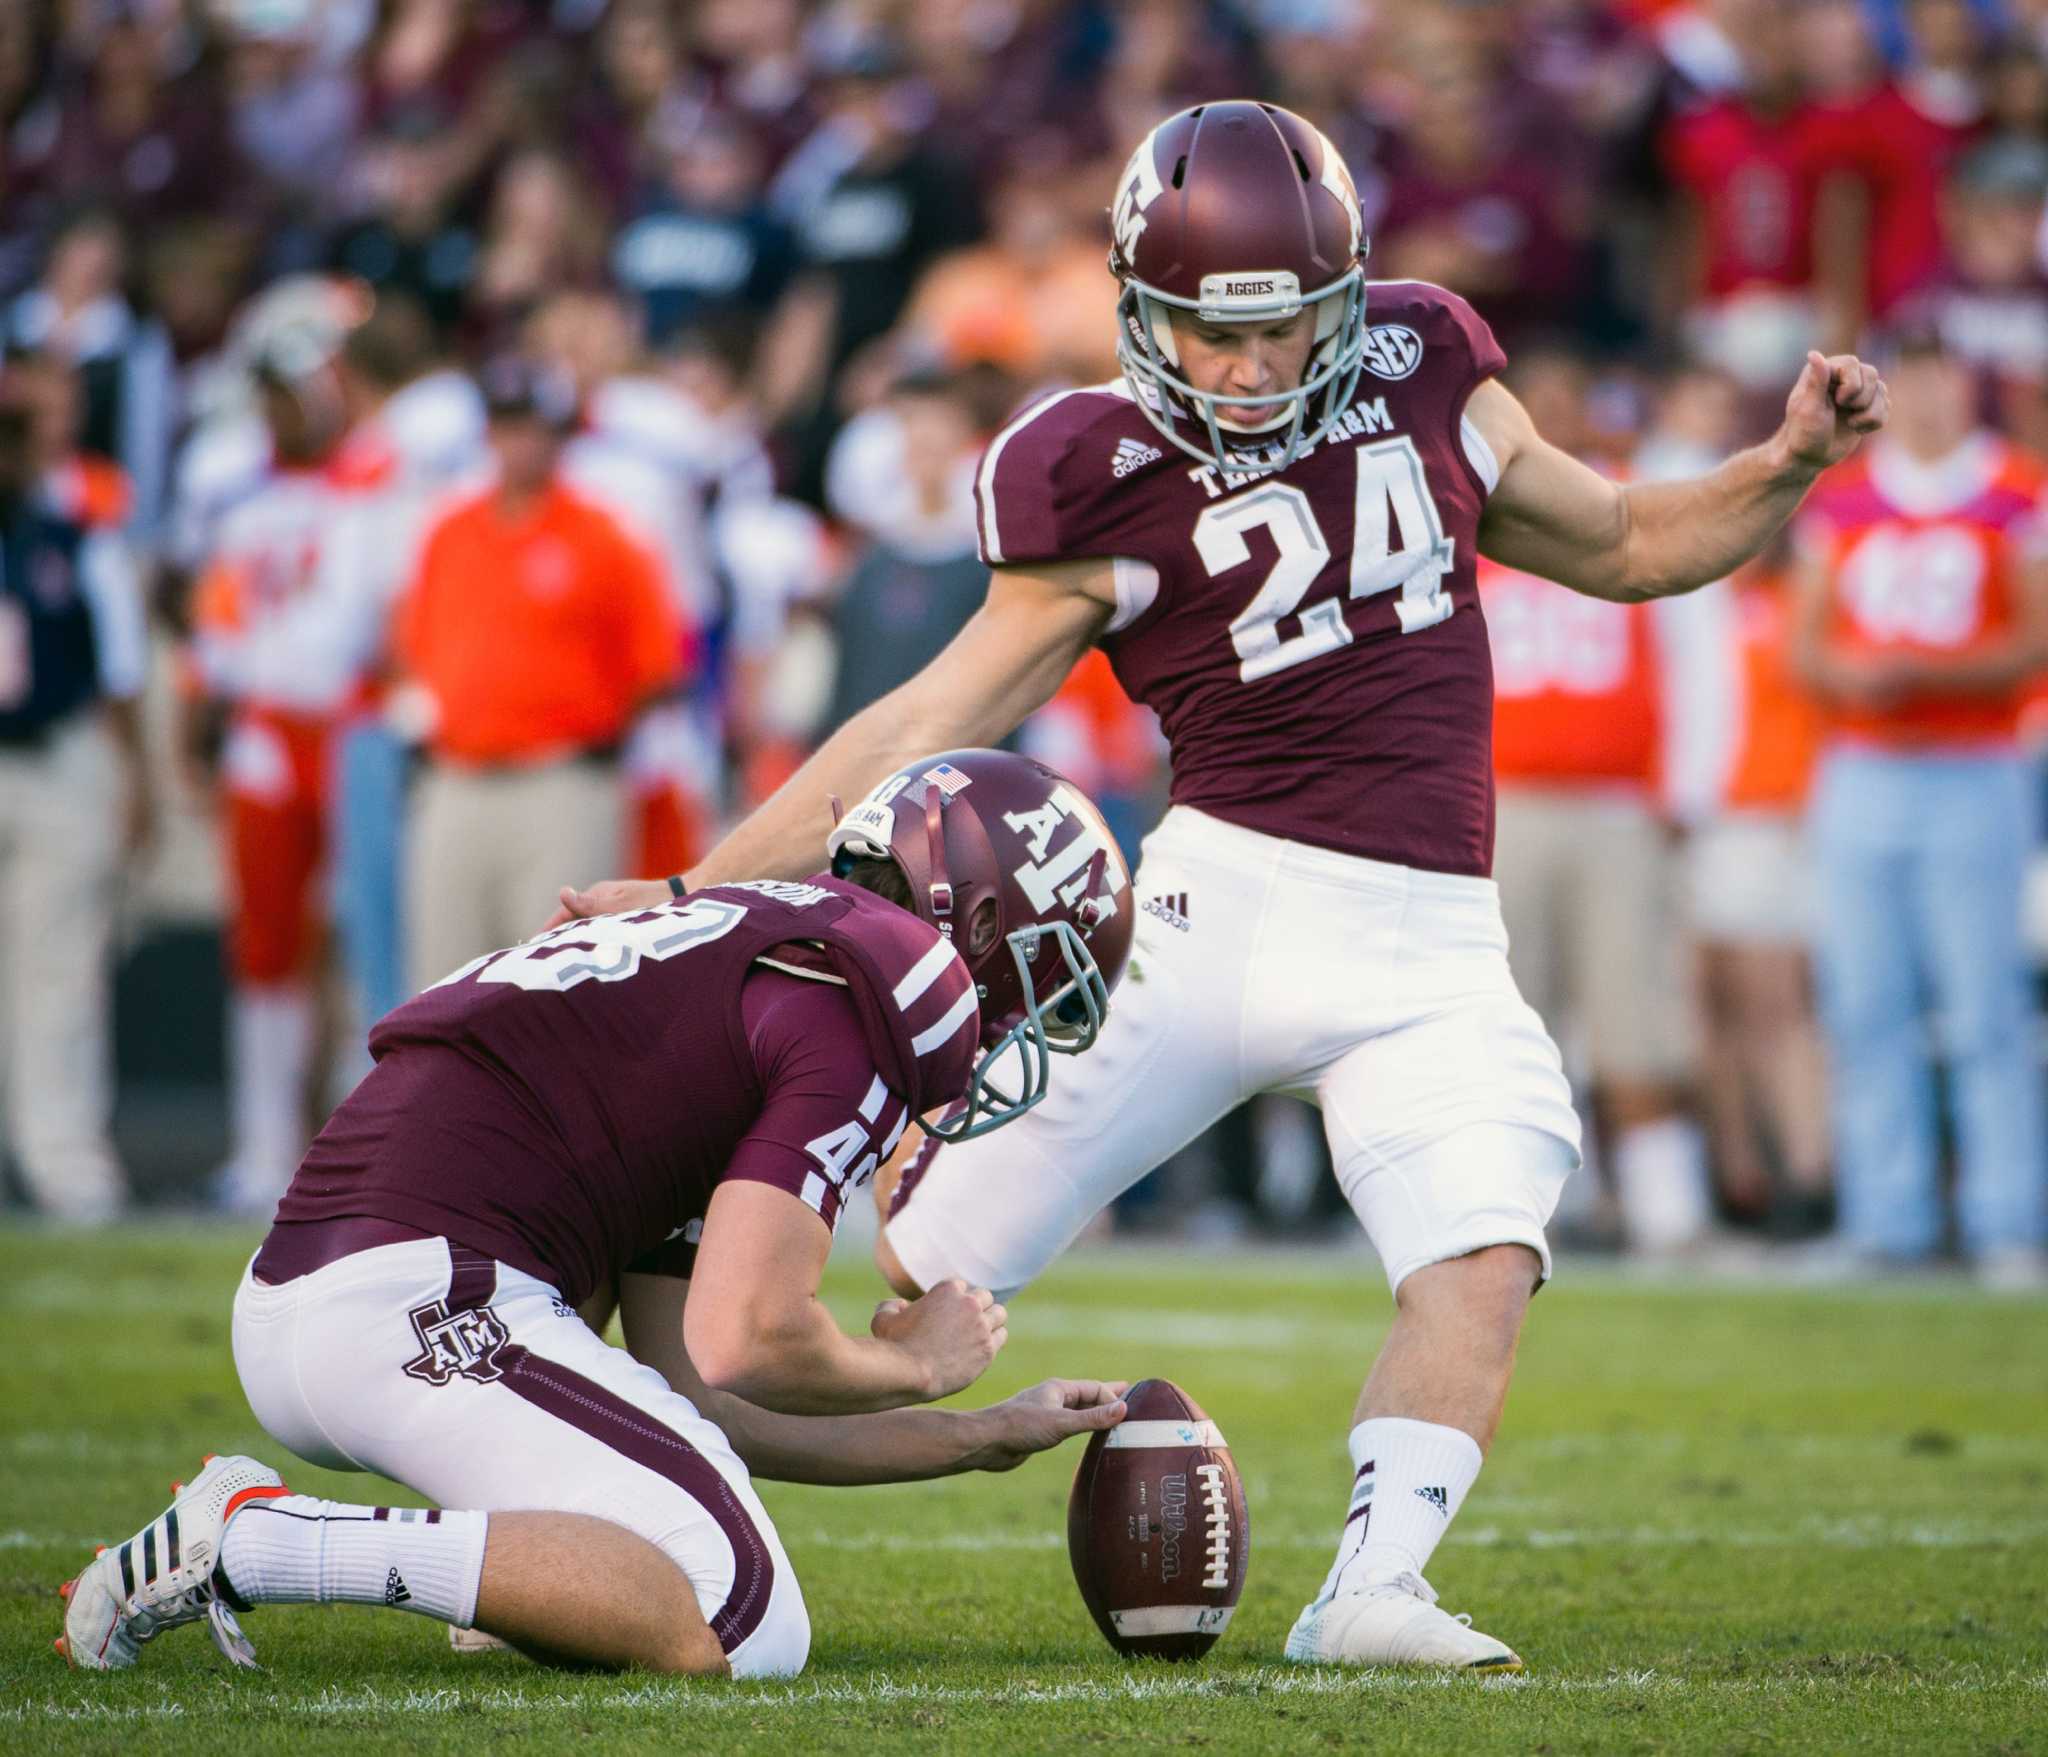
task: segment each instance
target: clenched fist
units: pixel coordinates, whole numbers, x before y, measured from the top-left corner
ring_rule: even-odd
[[[1826,356],[1810,351],[1805,365],[1789,395],[1781,436],[1794,461],[1818,472],[1842,460],[1856,449],[1863,437],[1884,427],[1889,415],[1888,388],[1875,368],[1853,355]]]
[[[904,1350],[923,1370],[926,1402],[943,1398],[971,1384],[986,1369],[1007,1339],[1007,1313],[990,1291],[956,1279],[937,1284],[914,1302],[891,1298],[877,1307],[870,1330],[879,1339]]]

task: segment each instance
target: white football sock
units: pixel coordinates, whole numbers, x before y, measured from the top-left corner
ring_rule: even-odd
[[[488,1516],[481,1512],[348,1505],[300,1495],[287,1495],[248,1502],[229,1522],[217,1566],[233,1596],[247,1604],[329,1602],[383,1605],[429,1616],[465,1628],[473,1622],[484,1557]]]
[[[1335,1559],[1320,1596],[1323,1600],[1408,1570],[1420,1574],[1476,1479],[1484,1457],[1476,1441],[1460,1429],[1403,1418],[1382,1417],[1365,1420],[1352,1430],[1348,1445],[1356,1471],[1348,1514]]]
[[[1697,1126],[1688,1119],[1674,1116],[1628,1128],[1615,1142],[1613,1164],[1616,1190],[1627,1239],[1633,1249],[1667,1251],[1687,1245],[1706,1231],[1711,1217],[1705,1144]]]

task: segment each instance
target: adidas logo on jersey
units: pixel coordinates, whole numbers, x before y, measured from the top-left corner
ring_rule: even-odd
[[[1164,454],[1160,449],[1134,437],[1127,436],[1119,441],[1113,460],[1113,475],[1119,479],[1148,464],[1162,460]]]
[[[1142,905],[1143,911],[1152,915],[1184,933],[1191,931],[1191,922],[1187,913],[1188,900],[1186,892],[1165,896],[1149,898]]]

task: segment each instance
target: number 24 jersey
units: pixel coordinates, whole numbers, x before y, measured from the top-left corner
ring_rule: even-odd
[[[1423,282],[1367,284],[1368,364],[1340,427],[1284,470],[1217,471],[1165,443],[1125,382],[1052,394],[1029,407],[992,441],[976,477],[982,555],[991,567],[1114,557],[1117,607],[1102,644],[1124,689],[1157,713],[1172,750],[1172,799],[1250,829],[1351,854],[1446,873],[1486,875],[1492,851],[1491,666],[1475,577],[1476,531],[1496,467],[1464,410],[1472,389],[1506,363],[1487,326],[1460,297]]]

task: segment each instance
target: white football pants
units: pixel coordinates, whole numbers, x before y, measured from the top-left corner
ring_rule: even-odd
[[[1497,892],[1491,879],[1436,874],[1291,843],[1175,806],[1145,843],[1134,889],[1139,910],[1134,948],[1100,1041],[1081,1057],[1056,1060],[1047,1097],[1034,1111],[982,1139],[938,1149],[900,1193],[885,1233],[901,1264],[922,1287],[955,1275],[1008,1294],[1033,1280],[1103,1206],[1245,1099],[1267,1090],[1302,1097],[1321,1107],[1337,1178],[1396,1288],[1415,1269],[1503,1242],[1527,1245],[1551,1272],[1544,1227],[1579,1156],[1579,1126],[1556,1047],[1510,976]]]

